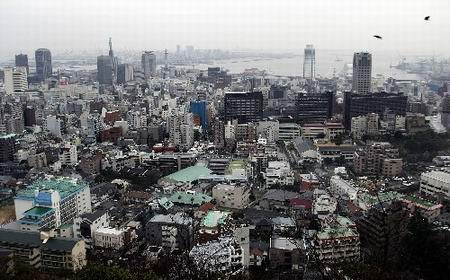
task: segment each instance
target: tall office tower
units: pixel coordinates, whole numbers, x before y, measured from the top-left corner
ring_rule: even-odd
[[[18,67],[26,67],[26,71],[27,75],[29,75],[29,71],[28,56],[25,54],[19,54],[15,56],[15,66]]]
[[[444,126],[448,133],[449,131],[450,133],[450,95],[448,92],[445,97],[443,99],[441,105],[442,105],[441,120],[442,125]]]
[[[118,65],[117,80],[118,84],[124,84],[134,79],[134,69],[132,65],[130,64],[124,63],[126,64],[122,64]]]
[[[114,70],[113,61],[110,56],[102,55],[97,57],[97,79],[99,83],[99,84],[106,85],[112,85],[114,80]]]
[[[41,48],[35,51],[36,69],[36,74],[39,81],[43,81],[48,78],[52,75],[52,63],[51,54],[50,50],[43,48]]]
[[[117,78],[118,65],[118,61],[117,57],[114,56],[114,53],[112,47],[112,39],[110,36],[109,41],[109,57],[111,58],[113,69],[113,83]]]
[[[263,96],[262,92],[227,92],[225,95],[224,107],[225,109],[225,121],[231,121],[237,119],[239,123],[243,123],[261,121],[263,114]]]
[[[189,112],[193,113],[194,119],[194,124],[199,125],[206,131],[208,129],[207,106],[208,106],[206,101],[191,101],[190,103],[190,107]]]
[[[27,75],[26,70],[27,72],[26,67],[19,67],[15,68],[5,68],[4,71],[4,86],[6,94],[11,94],[14,92],[22,92],[27,90],[28,88]]]
[[[141,64],[142,62],[142,69],[144,72],[145,78],[147,79],[156,74],[156,55],[151,51],[145,51],[142,55]]]
[[[310,79],[314,79],[315,77],[315,50],[313,46],[313,45],[308,44],[310,45],[306,45],[306,47],[304,51],[304,55],[303,72],[303,78]]]
[[[358,94],[366,94],[370,93],[371,89],[371,84],[372,62],[372,55],[366,52],[354,53],[353,64],[353,91]]]

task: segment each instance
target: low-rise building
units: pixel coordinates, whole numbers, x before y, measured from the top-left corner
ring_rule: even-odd
[[[340,225],[321,229],[317,234],[314,241],[315,250],[320,261],[324,263],[333,263],[358,260],[360,256],[360,243],[358,231],[354,227],[352,228],[348,226]]]
[[[105,227],[97,228],[94,232],[94,245],[97,247],[106,248],[121,249],[126,243],[126,230],[122,229],[118,229]]]
[[[284,186],[292,186],[294,183],[295,177],[294,179],[294,174],[290,167],[289,163],[286,161],[269,161],[268,166],[264,175],[266,182],[266,187],[270,187],[275,185]]]
[[[416,212],[416,211],[426,218],[431,222],[435,220],[441,214],[441,210],[444,206],[441,204],[432,202],[417,196],[408,195],[399,199],[405,207],[412,213]]]
[[[428,172],[421,173],[420,192],[421,192],[427,195],[433,196],[437,198],[441,198],[450,199],[450,173],[442,171],[432,171]]]
[[[84,241],[62,238],[50,238],[42,239],[40,233],[36,232],[29,232],[0,229],[0,249],[10,250],[14,252],[15,262],[23,263],[35,268],[40,269],[71,270],[75,271],[84,267],[87,263],[86,256],[86,251]]]
[[[212,195],[213,199],[215,199],[217,206],[222,207],[234,209],[242,209],[247,207],[250,200],[249,195],[250,197],[250,189],[246,185],[240,184],[219,184],[214,186],[212,190]]]

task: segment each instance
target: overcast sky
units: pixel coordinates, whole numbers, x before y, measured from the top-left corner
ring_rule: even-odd
[[[175,49],[175,45],[193,45],[198,48],[215,48],[232,49],[241,48],[275,50],[302,50],[307,43],[312,43],[319,49],[382,50],[391,50],[405,52],[448,54],[450,50],[450,0],[0,0],[0,57],[8,57],[20,51],[27,52],[43,46],[52,50],[88,50],[107,49],[107,41],[109,36],[113,37],[114,46],[116,50],[130,49],[134,50],[149,49]],[[374,33],[385,37],[382,41],[373,38]],[[427,15],[431,15],[432,19],[429,23],[422,19]]]

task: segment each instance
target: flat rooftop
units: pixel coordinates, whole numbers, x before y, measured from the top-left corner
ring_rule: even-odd
[[[63,199],[70,195],[78,192],[89,186],[85,182],[78,180],[70,178],[61,177],[61,178],[42,179],[34,182],[26,188],[18,192],[16,198],[27,199],[35,199],[35,191],[46,190],[53,190],[58,191],[62,199]]]

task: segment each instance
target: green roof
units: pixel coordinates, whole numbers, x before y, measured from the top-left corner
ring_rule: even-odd
[[[16,136],[16,134],[2,134],[1,136],[0,134],[0,139],[5,139],[12,138]]]
[[[425,207],[432,207],[436,204],[416,196],[408,195],[409,196],[405,196],[404,199],[420,205],[421,205]]]
[[[169,200],[173,203],[183,204],[190,205],[197,205],[199,206],[212,200],[212,197],[209,196],[204,194],[194,194],[182,192],[174,192],[169,198]]]
[[[340,238],[347,237],[358,236],[357,232],[347,227],[330,227],[328,228],[322,229],[321,231],[317,233],[317,238],[320,239]]]
[[[17,197],[24,199],[34,199],[36,190],[53,190],[58,191],[62,199],[87,187],[87,184],[82,181],[70,178],[60,177],[62,178],[57,178],[36,180],[36,181],[25,189],[18,192]]]
[[[360,197],[362,198],[363,202],[368,204],[370,205],[377,204],[381,201],[382,203],[387,202],[389,202],[398,199],[402,197],[402,195],[396,192],[390,191],[388,192],[378,193],[378,197],[374,195],[366,194],[362,194]]]
[[[41,216],[53,210],[54,209],[50,208],[37,206],[27,210],[24,214],[26,215]]]
[[[220,224],[224,224],[226,219],[230,214],[230,212],[226,212],[222,211],[212,210],[213,211],[209,211],[206,216],[202,219],[202,225],[205,227],[212,228],[216,227]]]
[[[203,166],[199,165],[195,165],[181,170],[171,174],[165,177],[165,179],[166,179],[178,182],[190,183],[191,182],[197,180],[202,177],[211,174],[212,172],[211,170]]]

